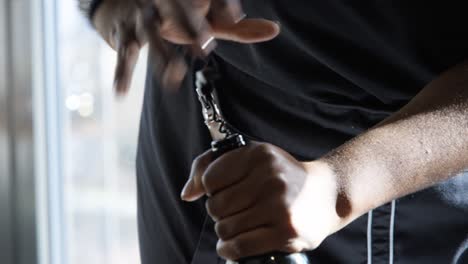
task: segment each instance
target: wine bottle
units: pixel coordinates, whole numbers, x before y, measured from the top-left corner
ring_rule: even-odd
[[[213,140],[212,145],[212,151],[215,157],[218,157],[232,150],[246,146],[248,143],[244,137],[244,136],[234,130],[226,121],[222,115],[221,112],[214,85],[214,79],[219,77],[212,67],[205,67],[204,70],[198,71],[196,75],[196,89],[202,108],[205,123],[209,130]],[[308,264],[310,263],[305,253],[296,253],[292,254],[280,253],[272,253],[264,255],[246,258],[233,263],[238,264]]]

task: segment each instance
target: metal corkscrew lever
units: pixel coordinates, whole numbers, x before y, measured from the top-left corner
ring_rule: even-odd
[[[205,124],[208,128],[212,137],[212,152],[219,156],[229,151],[246,145],[247,143],[241,134],[233,132],[231,128],[222,115],[220,110],[216,92],[214,88],[213,81],[214,81],[216,72],[209,68],[205,68],[205,69],[196,73],[196,87],[199,100],[202,105],[203,116],[205,121]]]
[[[227,152],[247,145],[248,143],[242,134],[233,131],[232,127],[228,124],[222,115],[219,105],[215,88],[214,83],[218,76],[215,68],[208,65],[201,70],[196,72],[196,76],[195,85],[199,100],[202,106],[203,115],[205,123],[209,130],[213,140],[211,146],[213,153],[218,157]],[[276,252],[278,253],[271,253],[260,256],[251,257],[239,260],[236,262],[227,262],[231,264],[310,264],[307,256],[303,253],[285,254],[287,253]]]

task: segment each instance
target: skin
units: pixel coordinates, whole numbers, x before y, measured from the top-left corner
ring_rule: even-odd
[[[134,69],[141,47],[149,42],[152,52],[161,64],[158,74],[164,87],[171,88],[177,88],[185,76],[186,70],[182,57],[185,54],[178,54],[171,44],[185,45],[195,56],[206,56],[215,48],[215,42],[211,39],[219,39],[243,43],[256,43],[270,40],[279,34],[279,26],[274,22],[262,19],[246,19],[239,2],[235,0],[194,0],[190,1],[174,0],[169,1],[159,0],[104,0],[96,12],[93,21],[95,28],[111,47],[117,51],[118,57],[114,81],[115,90],[119,94],[125,94],[129,89]],[[152,8],[158,10],[158,15],[144,15],[146,11]]]
[[[182,192],[182,200],[194,201],[207,194],[207,211],[216,223],[216,232],[219,238],[217,249],[219,256],[232,260],[273,251],[295,252],[316,249],[324,239],[372,209],[392,200],[428,187],[453,176],[468,166],[468,63],[463,63],[450,69],[428,85],[402,109],[378,125],[315,161],[299,162],[285,151],[268,143],[254,142],[246,147],[232,151],[214,161],[209,150],[194,161],[190,177]],[[110,45],[119,52],[116,73],[116,90],[121,93],[128,91],[133,69],[141,46],[149,40],[151,49],[163,59],[162,83],[178,83],[185,73],[177,58],[164,43],[168,42],[193,46],[193,50],[197,50],[207,38],[211,37],[244,43],[251,43],[269,40],[279,34],[279,27],[271,21],[243,19],[240,5],[234,5],[227,8],[216,1],[201,0],[192,2],[192,6],[181,8],[170,4],[179,1],[149,1],[158,7],[162,20],[157,23],[145,21],[141,12],[148,6],[136,6],[133,1],[106,0],[97,12],[94,21],[97,30]],[[180,19],[185,15],[189,19]]]
[[[256,142],[247,147],[235,150],[215,160],[206,152],[194,161],[190,178],[181,194],[184,201],[194,201],[205,195],[209,197],[206,204],[208,213],[216,222],[215,229],[219,237],[217,246],[218,254],[226,259],[233,260],[274,251],[297,252],[316,249],[324,239],[367,212],[390,201],[426,188],[451,177],[468,167],[468,63],[465,62],[449,70],[428,85],[402,109],[378,125],[319,159],[308,162],[299,162],[282,149],[269,144]]]

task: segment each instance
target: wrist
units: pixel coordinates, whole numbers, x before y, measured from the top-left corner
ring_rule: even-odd
[[[368,132],[350,141],[329,153],[320,159],[320,161],[326,163],[335,175],[339,192],[338,193],[337,206],[344,206],[346,209],[345,202],[349,203],[349,213],[345,220],[351,221],[365,214],[376,207],[380,206],[393,199],[392,182],[384,180],[391,178],[387,163],[383,160],[377,154],[373,154],[373,149],[369,150],[369,138],[375,137],[376,130],[369,130]]]
[[[310,177],[321,177],[323,182],[327,183],[322,185],[330,189],[331,198],[333,201],[333,209],[336,215],[336,224],[331,233],[333,233],[339,230],[360,216],[367,212],[362,205],[357,202],[360,200],[353,200],[351,185],[348,180],[347,176],[340,172],[334,163],[324,158],[310,162],[305,163],[306,170],[307,170]]]
[[[307,182],[306,186],[309,186],[306,192],[311,193],[318,193],[317,197],[311,196],[310,199],[320,199],[321,203],[326,204],[326,206],[330,211],[328,221],[330,221],[329,231],[329,235],[341,229],[354,219],[353,207],[351,202],[348,197],[346,187],[341,179],[341,175],[336,172],[331,164],[324,160],[317,160],[303,163],[308,175],[309,180]]]

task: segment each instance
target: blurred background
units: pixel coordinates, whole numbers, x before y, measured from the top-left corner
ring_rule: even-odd
[[[142,53],[130,94],[123,98],[116,98],[112,90],[113,74],[116,54],[98,36],[78,9],[76,0],[0,0],[0,263],[5,264],[58,264],[99,263],[126,264],[139,263],[136,217],[135,155],[144,82],[146,56]]]

